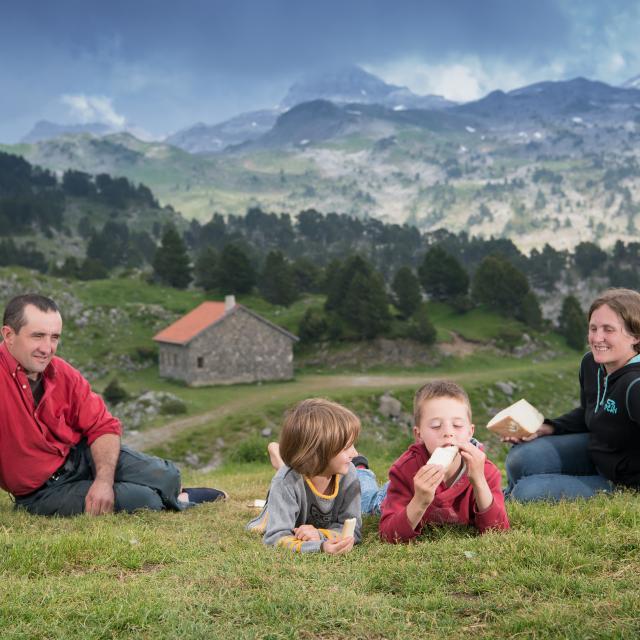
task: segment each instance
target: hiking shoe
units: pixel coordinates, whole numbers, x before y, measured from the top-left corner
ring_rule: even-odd
[[[228,498],[228,494],[224,491],[213,488],[203,487],[198,487],[196,488],[183,488],[182,491],[187,494],[190,503],[197,504],[208,502],[224,501]]]
[[[362,468],[369,469],[368,460],[365,456],[361,455],[358,455],[352,459],[352,462],[356,468]]]

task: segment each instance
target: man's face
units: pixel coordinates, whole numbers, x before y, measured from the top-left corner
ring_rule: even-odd
[[[62,328],[62,320],[60,314],[54,311],[44,312],[32,305],[26,305],[24,309],[24,318],[26,322],[17,333],[10,326],[2,326],[2,334],[8,350],[26,371],[28,376],[34,379],[47,367],[57,350]]]

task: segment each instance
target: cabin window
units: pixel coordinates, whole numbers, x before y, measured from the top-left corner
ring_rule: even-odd
[[[204,366],[204,357],[200,356],[201,357],[197,357],[197,367],[199,368],[203,368]]]

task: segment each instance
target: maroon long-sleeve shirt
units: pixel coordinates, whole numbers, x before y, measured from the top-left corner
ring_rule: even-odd
[[[390,482],[386,498],[382,506],[382,515],[379,526],[381,538],[392,543],[409,541],[417,537],[426,523],[472,525],[482,533],[489,529],[509,529],[509,524],[504,504],[504,499],[501,487],[501,474],[495,465],[488,460],[485,461],[485,476],[493,497],[492,505],[484,512],[478,512],[472,487],[466,472],[449,487],[442,483],[437,487],[433,501],[426,510],[418,526],[414,529],[408,521],[406,508],[414,495],[414,486],[413,479],[418,470],[427,463],[430,456],[423,443],[415,443],[392,465],[389,474]]]
[[[107,434],[122,435],[121,423],[109,413],[102,398],[91,390],[89,383],[77,370],[60,358],[54,357],[43,373],[44,393],[36,409],[27,376],[21,366],[8,351],[5,343],[0,345],[0,487],[16,496],[25,495],[39,488],[66,460],[72,447],[85,437],[90,446],[98,437]]]

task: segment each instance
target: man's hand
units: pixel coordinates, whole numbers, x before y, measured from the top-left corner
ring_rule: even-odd
[[[85,513],[92,515],[100,515],[113,512],[115,499],[113,485],[102,480],[96,479],[90,487],[85,499]]]
[[[99,515],[113,512],[115,499],[113,486],[115,470],[120,452],[120,437],[113,434],[106,434],[97,438],[90,446],[91,453],[95,467],[95,479],[89,490],[85,499],[85,512],[92,515]]]
[[[553,425],[547,423],[543,423],[536,432],[528,436],[521,438],[509,437],[509,436],[500,438],[504,442],[508,442],[513,444],[517,444],[531,441],[537,438],[542,436],[553,435],[555,431]]]
[[[320,532],[312,525],[307,524],[299,526],[293,529],[294,536],[298,539],[303,541],[320,540]]]
[[[334,555],[347,553],[353,548],[355,541],[354,537],[350,536],[345,538],[341,538],[336,540],[327,540],[322,543],[321,548],[322,551],[329,554]]]

